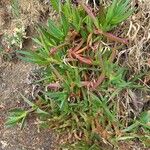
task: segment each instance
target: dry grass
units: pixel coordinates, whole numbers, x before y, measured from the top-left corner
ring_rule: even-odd
[[[117,29],[116,34],[123,36],[121,37],[125,37],[129,40],[129,44],[128,47],[124,47],[119,53],[117,58],[117,62],[123,66],[128,68],[130,72],[128,79],[129,77],[129,79],[135,76],[144,72],[146,72],[146,75],[142,78],[139,79],[141,83],[145,85],[148,88],[150,88],[149,84],[150,78],[150,62],[149,64],[150,56],[150,2],[149,0],[146,0],[142,1],[133,1],[133,5],[136,6],[136,10],[134,14],[124,23]],[[144,104],[148,101],[150,101],[149,93],[145,93],[138,91],[134,91],[128,90],[130,91],[126,91],[126,93],[122,93],[123,97],[120,95],[118,98],[119,102],[121,99],[121,107],[124,107],[123,112],[129,112],[131,115],[131,111],[136,114],[136,117],[142,110],[142,108]],[[130,104],[134,105],[134,111],[130,105]],[[121,30],[124,33],[120,33],[120,28]]]
[[[43,13],[49,8],[47,7],[46,9],[46,5],[44,6],[43,4],[42,6],[39,0],[29,0],[23,1],[25,0],[20,0],[19,2],[21,13],[20,19],[21,18],[23,20],[24,24],[31,25],[29,24],[34,24],[36,21],[38,24],[41,14],[42,13]]]
[[[17,32],[19,29],[20,35],[20,46],[22,47],[23,44],[26,38],[29,39],[31,38],[30,34],[35,34],[35,28],[37,25],[38,24],[45,23],[48,17],[53,17],[54,15],[53,11],[51,9],[47,3],[43,1],[42,3],[40,0],[25,0],[27,1],[21,0],[13,0],[9,1],[0,3],[0,32],[2,35],[3,33],[2,44],[6,52],[10,51],[14,51],[10,48],[19,44],[15,44],[16,41],[13,42],[14,38],[14,36]],[[14,43],[14,45],[9,44],[11,43]]]
[[[130,67],[139,72],[144,69],[147,69],[148,67],[148,61],[150,57],[149,48],[150,50],[150,1],[146,1],[144,2],[138,2],[138,10],[136,14],[130,19],[129,24],[129,29],[127,35],[130,41],[130,46],[128,50],[129,56],[129,63]]]

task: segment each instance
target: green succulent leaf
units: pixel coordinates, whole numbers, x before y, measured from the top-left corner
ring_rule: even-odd
[[[69,24],[68,20],[64,14],[65,13],[61,13],[61,18],[62,24],[63,32],[65,36],[68,34],[69,28]]]
[[[41,110],[43,109],[37,108],[36,113],[38,114],[45,115],[49,115],[49,113],[45,111]]]
[[[150,130],[150,111],[147,111],[143,112],[140,116],[140,121],[144,126],[149,128]]]
[[[64,36],[63,32],[62,32],[56,24],[50,19],[48,21],[48,32],[54,37],[60,40],[62,40],[62,39]]]
[[[125,20],[130,16],[131,16],[134,10],[135,9],[132,9],[130,5],[131,1],[132,0],[125,0],[127,1],[121,0],[113,0],[111,5],[107,8],[106,15],[106,17],[102,23],[100,23],[102,27],[105,31],[109,31],[110,30],[117,25]]]
[[[21,126],[23,126],[23,124],[28,113],[27,111],[19,109],[20,108],[16,108],[12,110],[10,110],[10,114],[6,122],[5,123],[6,127],[11,127],[17,124],[17,123],[21,123]]]
[[[61,6],[61,1],[59,0],[50,0],[51,3],[54,9],[58,12],[60,12]]]

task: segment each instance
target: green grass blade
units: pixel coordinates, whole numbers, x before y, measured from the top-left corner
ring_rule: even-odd
[[[60,2],[62,1],[58,0],[50,0],[51,3],[54,9],[58,12],[60,12],[61,8],[61,3]]]

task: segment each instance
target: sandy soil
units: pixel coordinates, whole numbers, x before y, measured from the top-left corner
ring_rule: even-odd
[[[26,107],[26,105],[21,99],[19,95],[19,92],[24,94],[25,95],[31,95],[32,86],[28,84],[28,82],[27,78],[33,67],[32,65],[21,62],[20,61],[16,63],[12,62],[3,62],[1,59],[0,66],[0,98],[1,96],[0,105],[0,150],[48,150],[52,149],[53,143],[54,138],[52,132],[47,130],[39,132],[37,127],[36,125],[35,118],[31,118],[28,122],[27,126],[21,131],[19,127],[12,128],[8,128],[10,129],[4,127],[4,123],[10,109],[16,107]]]
[[[0,55],[0,150],[50,150],[54,149],[54,136],[50,130],[43,131],[38,131],[38,129],[34,118],[29,119],[27,124],[25,128],[21,131],[19,127],[11,128],[5,128],[4,123],[8,114],[9,110],[15,107],[26,107],[26,105],[20,97],[19,92],[27,96],[31,95],[32,87],[29,83],[28,78],[34,67],[33,65],[22,62],[20,60],[16,60],[16,56],[12,52],[16,49],[9,49],[9,45],[7,45],[7,41],[3,41],[3,34],[8,33],[6,34],[13,35],[16,27],[17,27],[19,21],[24,26],[28,39],[24,39],[23,43],[23,48],[31,49],[32,47],[31,36],[34,32],[34,27],[37,23],[43,21],[44,23],[50,13],[49,10],[49,5],[46,4],[45,1],[33,0],[20,0],[19,3],[20,10],[20,14],[19,18],[15,18],[12,14],[12,10],[10,6],[12,1],[5,1],[1,0],[0,3],[0,40],[4,53],[1,54]],[[4,55],[5,51],[6,52],[10,53],[12,57],[9,61],[4,59]]]

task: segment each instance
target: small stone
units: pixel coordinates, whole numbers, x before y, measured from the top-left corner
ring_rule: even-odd
[[[8,145],[9,144],[5,141],[1,141],[2,147],[2,149],[6,148]]]

